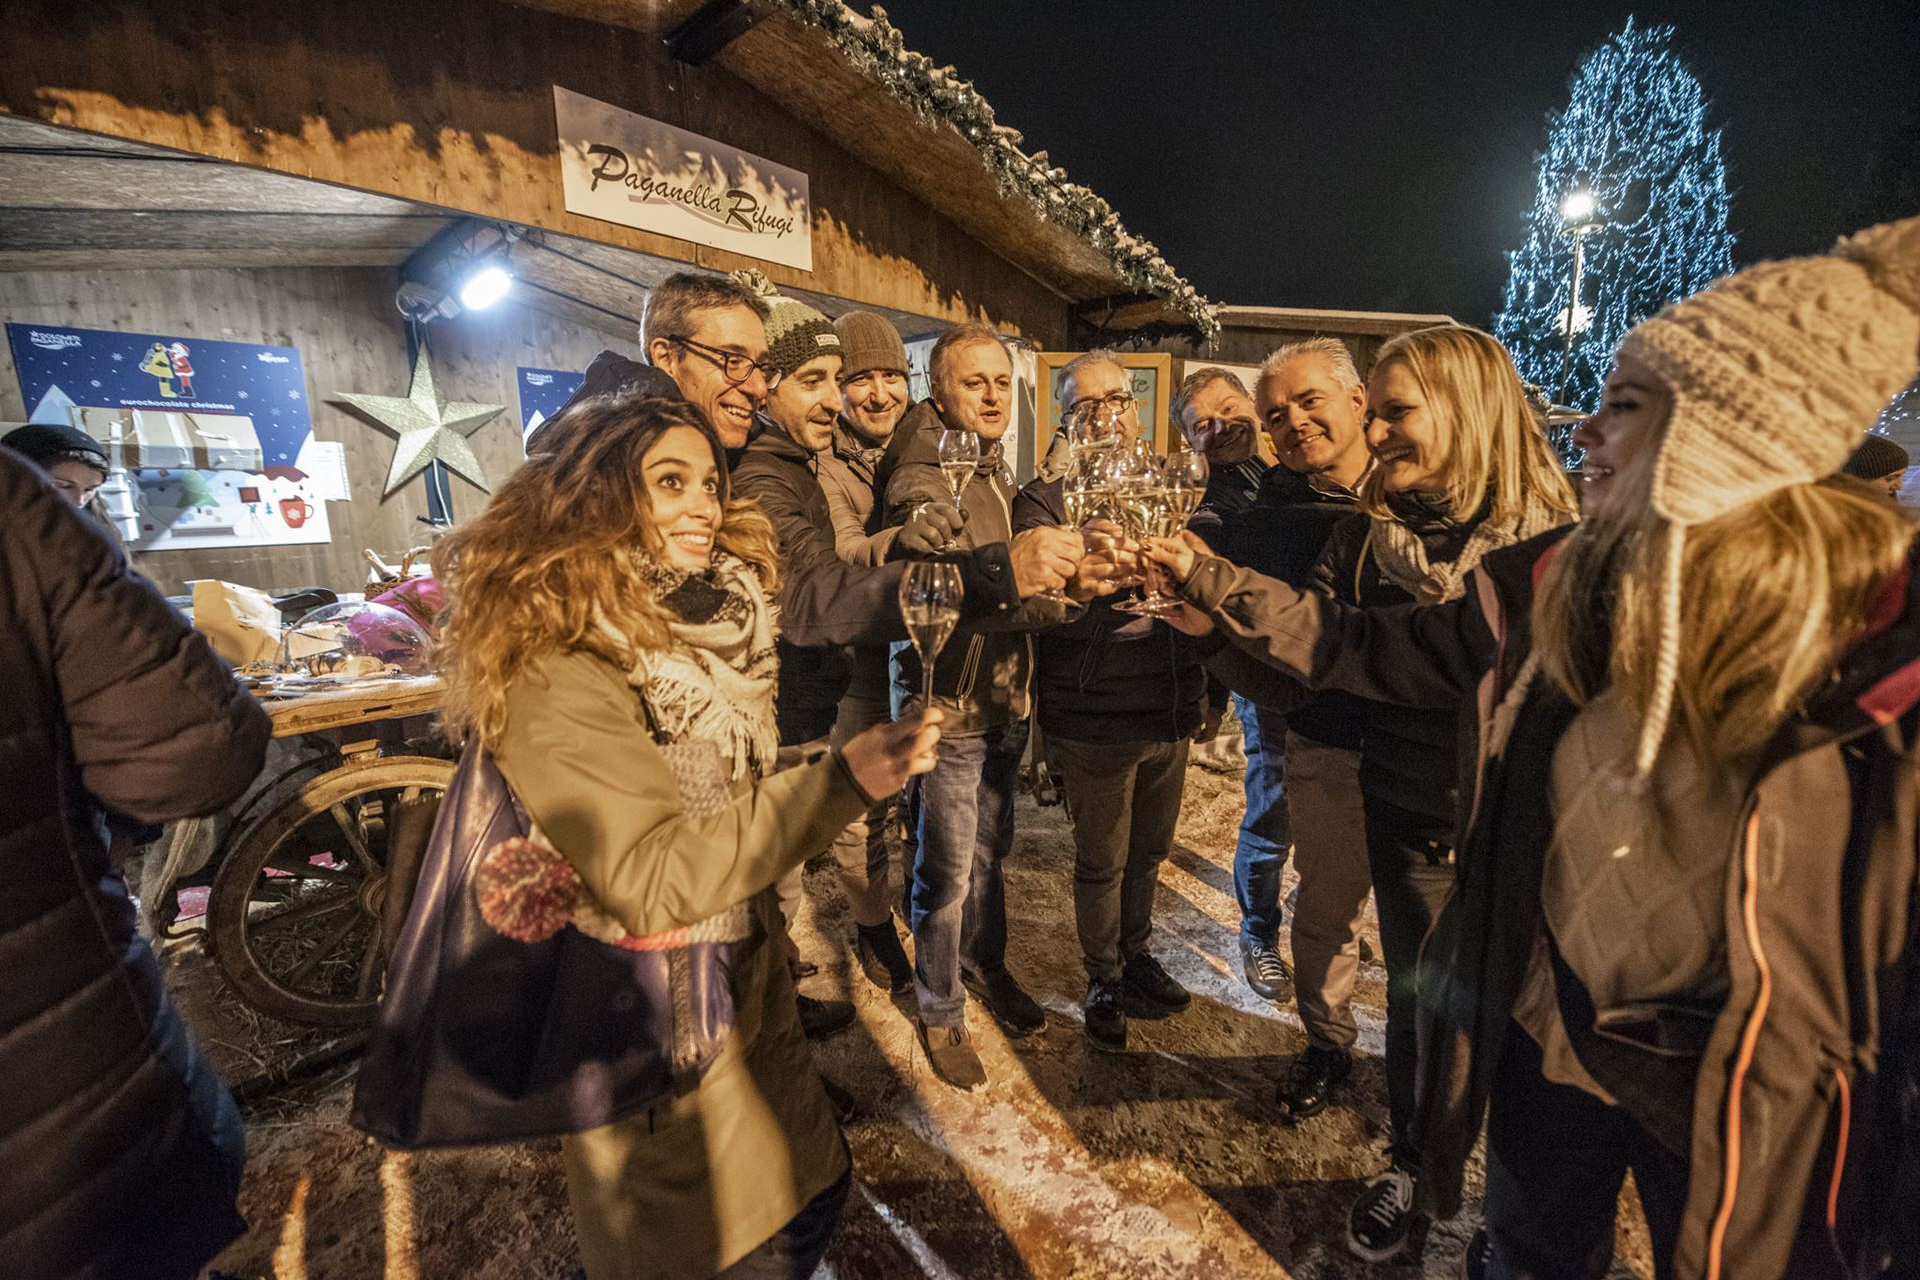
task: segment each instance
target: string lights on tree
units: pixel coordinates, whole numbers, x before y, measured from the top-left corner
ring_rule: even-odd
[[[1638,321],[1731,271],[1733,240],[1719,130],[1705,127],[1705,99],[1700,84],[1672,49],[1673,28],[1640,26],[1632,20],[1584,59],[1573,79],[1568,107],[1550,118],[1548,141],[1522,247],[1509,254],[1509,276],[1494,333],[1508,346],[1523,377],[1576,407],[1593,408],[1620,338]]]

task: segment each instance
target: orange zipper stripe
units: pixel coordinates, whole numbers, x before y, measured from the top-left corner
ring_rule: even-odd
[[[1719,1280],[1722,1273],[1724,1243],[1738,1193],[1741,1149],[1741,1099],[1744,1083],[1771,1000],[1772,975],[1758,931],[1757,912],[1759,815],[1757,811],[1749,818],[1743,855],[1742,924],[1759,976],[1758,992],[1743,1029],[1738,1055],[1729,1081],[1724,1146],[1724,1192],[1709,1235],[1706,1280]]]
[[[1842,1068],[1836,1068],[1834,1073],[1838,1088],[1840,1122],[1828,1197],[1826,1222],[1830,1232],[1837,1230],[1837,1212],[1848,1146],[1851,1116],[1850,1085]]]

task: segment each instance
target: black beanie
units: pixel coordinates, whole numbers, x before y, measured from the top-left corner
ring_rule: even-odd
[[[44,469],[61,461],[79,461],[95,468],[105,476],[109,470],[107,455],[103,447],[90,435],[69,425],[36,423],[22,426],[0,438],[0,445],[12,449]]]
[[[1885,436],[1869,433],[1841,468],[1843,474],[1869,480],[1878,479],[1897,471],[1903,471],[1910,466],[1910,457],[1906,450]]]

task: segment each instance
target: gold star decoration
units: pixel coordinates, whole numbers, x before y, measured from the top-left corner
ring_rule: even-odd
[[[437,391],[427,353],[422,349],[415,365],[406,398],[356,393],[337,393],[333,398],[348,405],[398,437],[383,496],[389,496],[433,461],[441,462],[486,492],[491,489],[466,437],[502,411],[504,405],[442,401]]]

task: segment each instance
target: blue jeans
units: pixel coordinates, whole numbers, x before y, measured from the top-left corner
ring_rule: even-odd
[[[961,970],[988,976],[1004,968],[1007,931],[1002,863],[1012,846],[1015,785],[1029,734],[1029,722],[1022,720],[980,735],[942,739],[935,769],[915,780],[918,844],[912,867],[910,926],[915,946],[915,982],[919,1016],[927,1026],[955,1026],[962,1022],[965,997]]]
[[[1279,898],[1282,875],[1292,839],[1285,793],[1285,721],[1275,716],[1273,725],[1263,728],[1254,703],[1233,694],[1234,707],[1242,725],[1247,760],[1244,783],[1245,813],[1233,861],[1235,892],[1241,914],[1240,937],[1242,944],[1256,943],[1272,949],[1284,917]]]

